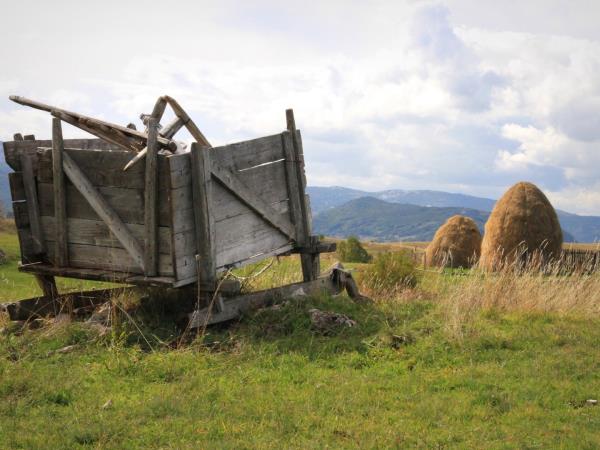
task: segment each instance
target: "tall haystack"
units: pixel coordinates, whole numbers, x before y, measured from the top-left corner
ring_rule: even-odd
[[[426,250],[426,263],[428,266],[441,267],[458,267],[469,268],[478,260],[480,253],[482,239],[481,234],[476,224],[471,218],[459,215],[455,215],[447,220],[436,232],[432,241],[428,246]]]
[[[560,256],[562,248],[563,236],[556,212],[546,196],[533,183],[519,182],[510,188],[496,204],[486,224],[481,250],[480,267],[487,270],[493,270],[498,269],[505,264],[522,263],[533,259],[539,263],[544,263]]]

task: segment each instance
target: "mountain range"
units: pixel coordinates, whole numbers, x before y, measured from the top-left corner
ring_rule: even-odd
[[[341,187],[308,187],[307,191],[310,196],[313,215],[313,229],[315,233],[339,237],[356,235],[362,238],[383,241],[430,241],[436,230],[448,218],[456,214],[466,215],[474,219],[482,232],[485,223],[496,201],[492,199],[440,191],[418,190],[413,191],[393,190],[369,192]],[[600,241],[600,216],[582,216],[557,210],[565,241],[590,242]]]
[[[309,186],[306,191],[310,196],[313,215],[313,228],[315,233],[331,236],[344,237],[351,235],[383,241],[430,241],[437,229],[446,219],[455,214],[466,215],[473,218],[482,231],[486,220],[495,203],[493,199],[479,197],[462,194],[428,190],[389,190],[370,192],[342,187],[323,187]],[[592,216],[582,216],[557,210],[566,241],[591,242],[600,241],[600,217]],[[10,211],[11,201],[7,175],[11,170],[5,162],[3,149],[0,142],[0,202]]]

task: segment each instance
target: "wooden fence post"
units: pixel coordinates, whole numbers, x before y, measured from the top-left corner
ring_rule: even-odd
[[[292,141],[292,157],[291,166],[294,168],[295,174],[289,174],[296,177],[296,192],[290,191],[289,194],[290,198],[296,195],[299,197],[299,208],[292,213],[297,231],[297,236],[296,243],[300,246],[316,246],[317,240],[311,237],[311,222],[310,211],[305,193],[306,181],[304,169],[304,159],[301,139],[299,133],[296,129],[294,114],[292,109],[287,109],[286,114],[287,129],[291,133]],[[318,278],[320,271],[320,260],[319,253],[301,253],[301,262],[304,281],[311,281]]]
[[[158,119],[155,117],[151,117],[148,122],[148,135],[145,174],[144,209],[145,238],[144,241],[144,257],[145,275],[149,277],[157,276],[158,271],[158,207],[157,203],[158,197],[158,172],[157,168],[158,148]]]
[[[68,258],[68,228],[66,212],[66,196],[63,166],[63,158],[64,146],[61,123],[61,119],[53,118],[52,122],[53,126],[52,131],[52,159],[53,181],[54,206],[55,226],[55,243],[56,247],[55,258],[55,265],[58,267],[66,267],[69,265]]]
[[[192,181],[193,207],[197,253],[198,275],[198,283],[201,291],[212,293],[216,288],[216,263],[214,218],[212,208],[212,190],[210,148],[193,142],[191,149]]]

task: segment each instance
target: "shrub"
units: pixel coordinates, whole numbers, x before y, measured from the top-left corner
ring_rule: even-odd
[[[418,283],[419,277],[415,263],[408,252],[403,251],[399,252],[388,252],[382,253],[376,256],[372,265],[366,268],[362,277],[362,286],[373,293],[382,294],[394,294],[394,292],[407,287],[414,287]]]
[[[345,241],[341,241],[337,246],[337,252],[339,257],[342,262],[348,262],[367,263],[371,261],[372,257],[368,253],[363,247],[357,237],[351,236]]]

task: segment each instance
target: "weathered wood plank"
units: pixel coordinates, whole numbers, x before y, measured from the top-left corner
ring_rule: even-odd
[[[125,272],[106,271],[95,269],[91,269],[75,268],[71,267],[67,268],[57,268],[48,264],[36,264],[23,265],[19,267],[19,271],[27,273],[40,274],[45,274],[64,277],[84,279],[88,280],[105,281],[116,283],[122,283],[151,286],[164,287],[175,287],[174,282],[174,278],[170,276],[154,277],[150,278],[140,275],[135,275]]]
[[[25,194],[27,201],[26,203],[29,217],[29,223],[33,240],[34,253],[42,254],[45,250],[43,240],[40,218],[40,212],[35,179],[32,164],[32,156],[28,154],[21,154],[21,165],[22,169]]]
[[[104,221],[134,260],[138,266],[144,269],[144,262],[142,250],[140,244],[131,234],[125,224],[110,205],[94,187],[72,159],[65,152],[63,163],[63,167],[66,174],[77,189],[86,199],[100,218]]]
[[[287,129],[291,136],[293,152],[292,161],[290,161],[290,171],[295,173],[297,184],[296,191],[289,191],[289,197],[297,196],[300,208],[296,210],[296,204],[293,211],[294,218],[293,221],[297,231],[297,237],[296,241],[298,245],[305,246],[310,243],[310,236],[311,222],[310,213],[306,203],[306,197],[305,193],[306,181],[304,170],[304,160],[302,144],[299,132],[297,133],[293,110],[289,108],[286,112]],[[301,262],[304,281],[310,281],[316,279],[319,274],[319,255],[307,254],[301,254]],[[295,175],[290,172],[290,177]],[[289,159],[289,151],[286,159]]]
[[[147,135],[140,131],[131,129],[123,126],[87,116],[74,112],[66,110],[19,96],[9,96],[10,100],[23,105],[48,112],[54,115],[68,115],[84,123],[88,126],[99,127],[104,127],[123,134],[129,138],[137,138],[144,141],[147,139]],[[158,141],[161,147],[171,148],[172,141],[159,136]]]
[[[145,189],[145,169],[143,165],[135,167],[126,173],[122,171],[123,166],[131,157],[131,153],[119,151],[101,151],[90,149],[78,149],[66,148],[65,150],[87,176],[94,186],[103,187],[118,187],[136,189]],[[37,175],[40,182],[49,183],[53,182],[51,149],[41,147],[38,153]],[[169,174],[167,159],[164,155],[158,155],[158,190],[165,190],[169,187],[165,179]]]
[[[267,163],[280,160],[284,158],[280,134],[274,135],[213,148],[213,162],[221,167],[226,167],[232,170],[241,170]]]
[[[142,274],[144,273],[137,262],[130,256],[129,252],[121,248],[95,246],[69,243],[68,246],[71,267],[76,268],[92,269],[122,272],[133,274]],[[160,276],[173,276],[173,269],[170,255],[163,255],[159,255],[158,272]],[[48,257],[52,262],[54,259],[54,245],[49,245],[48,252]],[[51,240],[46,242],[50,244]]]
[[[68,239],[68,243],[119,248],[123,248],[121,243],[111,232],[104,222],[100,220],[79,219],[75,218],[67,218],[67,225],[69,230]],[[171,236],[169,227],[159,227],[158,232],[158,249],[160,254],[171,255]],[[48,216],[41,216],[44,239],[50,241],[55,240],[55,218]],[[189,245],[189,238],[192,234],[192,231],[178,234],[175,241],[180,250],[180,254],[184,254],[181,250],[186,250],[185,245]],[[140,241],[144,239],[145,227],[139,224],[127,224],[128,228],[133,236]]]
[[[210,144],[203,134],[185,111],[179,104],[175,99],[169,96],[163,96],[163,99],[167,101],[173,110],[176,116],[182,119],[184,124],[190,133],[194,138],[199,145],[206,147],[210,146]]]
[[[155,276],[157,272],[158,256],[158,209],[157,205],[158,197],[158,183],[157,156],[159,148],[157,140],[158,136],[158,117],[151,117],[148,122],[148,134],[145,176],[144,225],[145,223],[144,258],[145,274],[148,276]],[[160,111],[154,111],[156,113],[162,115]],[[161,111],[164,112],[164,106]]]
[[[58,291],[55,280],[54,276],[48,275],[35,275],[35,279],[43,293],[44,296],[52,300],[58,297]]]
[[[101,194],[126,224],[144,224],[143,189],[130,189],[107,187],[96,187],[97,191]],[[68,217],[95,220],[99,220],[99,216],[74,186],[69,181],[66,186],[67,196],[67,209]],[[47,183],[38,183],[40,208],[41,214],[45,216],[54,216],[54,204],[52,192],[52,185]],[[169,226],[170,222],[167,191],[159,191],[159,226]]]
[[[54,215],[56,223],[55,229],[56,253],[56,264],[60,267],[64,267],[68,266],[68,256],[67,241],[68,227],[66,219],[66,194],[63,167],[63,154],[64,148],[61,123],[59,119],[53,118],[53,145],[52,150],[53,172]]]
[[[26,200],[22,174],[21,172],[12,172],[8,174],[10,190],[11,190],[11,198],[13,202],[22,201]]]
[[[281,218],[274,209],[248,186],[238,178],[237,174],[230,170],[222,168],[217,164],[212,164],[211,171],[213,176],[217,178],[222,184],[254,211],[264,220],[284,234],[291,238],[295,237],[295,231],[289,220]]]
[[[195,224],[196,247],[198,258],[198,282],[201,290],[212,291],[216,288],[216,264],[215,231],[212,198],[211,156],[210,148],[193,142],[191,150],[192,172],[192,185],[194,220]]]
[[[296,168],[297,163],[291,133],[285,131],[282,135],[282,141],[286,159],[285,160],[286,171],[287,193],[290,204],[290,214],[292,223],[295,225],[296,235],[294,238],[298,246],[304,246],[307,244],[305,241],[306,234],[304,230],[304,223],[302,219],[302,210],[299,193],[299,180]]]
[[[3,143],[5,156],[5,160],[10,167],[17,172],[21,171],[20,160],[20,154],[25,153],[35,153],[39,147],[51,148],[52,144],[52,140],[39,140],[35,141],[11,141]],[[100,139],[65,139],[63,145],[67,148],[90,149],[120,151],[114,144],[110,144]]]

